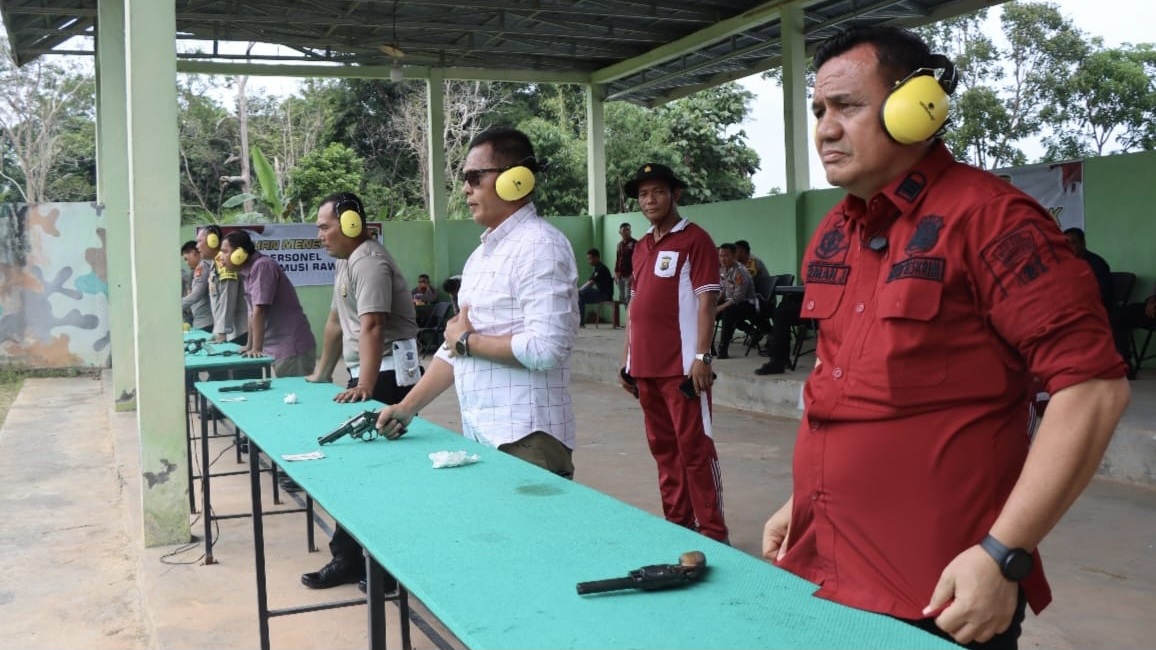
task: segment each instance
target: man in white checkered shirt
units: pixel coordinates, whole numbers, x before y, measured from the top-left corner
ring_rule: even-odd
[[[572,246],[563,234],[538,216],[531,198],[538,164],[527,136],[514,129],[494,127],[473,138],[463,168],[463,190],[474,221],[485,227],[480,244],[465,264],[459,296],[460,312],[445,325],[445,342],[420,381],[400,403],[382,409],[377,426],[387,438],[398,438],[414,415],[452,385],[456,386],[461,409],[464,435],[570,479],[573,475],[572,453],[576,426],[568,387],[570,376],[569,361],[579,322],[577,306],[577,270]]]

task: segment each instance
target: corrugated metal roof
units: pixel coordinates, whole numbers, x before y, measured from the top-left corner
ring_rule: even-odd
[[[608,98],[653,106],[691,92],[779,66],[781,53],[780,9],[790,4],[803,7],[806,45],[811,48],[840,28],[858,23],[924,24],[1001,3],[1005,0],[715,0],[198,0],[176,0],[177,38],[210,43],[202,52],[180,52],[180,58],[222,61],[329,63],[386,67],[396,60],[390,53],[402,52],[404,65],[475,71],[483,79],[487,70],[532,70],[543,82],[557,76],[573,82],[575,72],[606,84]],[[98,0],[0,0],[0,8],[18,64],[46,54],[91,54],[91,47],[75,48],[76,36],[93,36]],[[253,41],[284,46],[278,55],[226,54]],[[242,45],[223,49],[225,43]]]

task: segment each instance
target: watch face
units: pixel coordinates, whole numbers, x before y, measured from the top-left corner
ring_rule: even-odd
[[[1005,558],[1002,574],[1008,579],[1017,582],[1026,578],[1030,573],[1033,567],[1033,560],[1032,555],[1021,549],[1012,549]]]

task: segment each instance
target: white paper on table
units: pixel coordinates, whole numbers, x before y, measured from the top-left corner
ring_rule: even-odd
[[[248,400],[245,397],[239,396],[238,397],[218,398],[218,401],[223,402],[244,402]]]
[[[302,461],[322,459],[326,457],[322,451],[318,450],[310,452],[293,454],[282,454],[282,459],[288,461]]]
[[[287,393],[284,395],[283,402],[286,404],[298,404],[298,397],[296,393]]]
[[[454,467],[471,464],[478,462],[481,458],[476,454],[467,454],[467,451],[445,451],[431,452],[428,456],[432,462],[434,469]]]

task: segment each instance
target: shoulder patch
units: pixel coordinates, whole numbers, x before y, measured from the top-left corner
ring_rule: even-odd
[[[1005,294],[1013,287],[1028,285],[1046,274],[1057,262],[1056,254],[1048,240],[1036,224],[1025,224],[992,242],[981,251],[981,257],[993,277]]]

